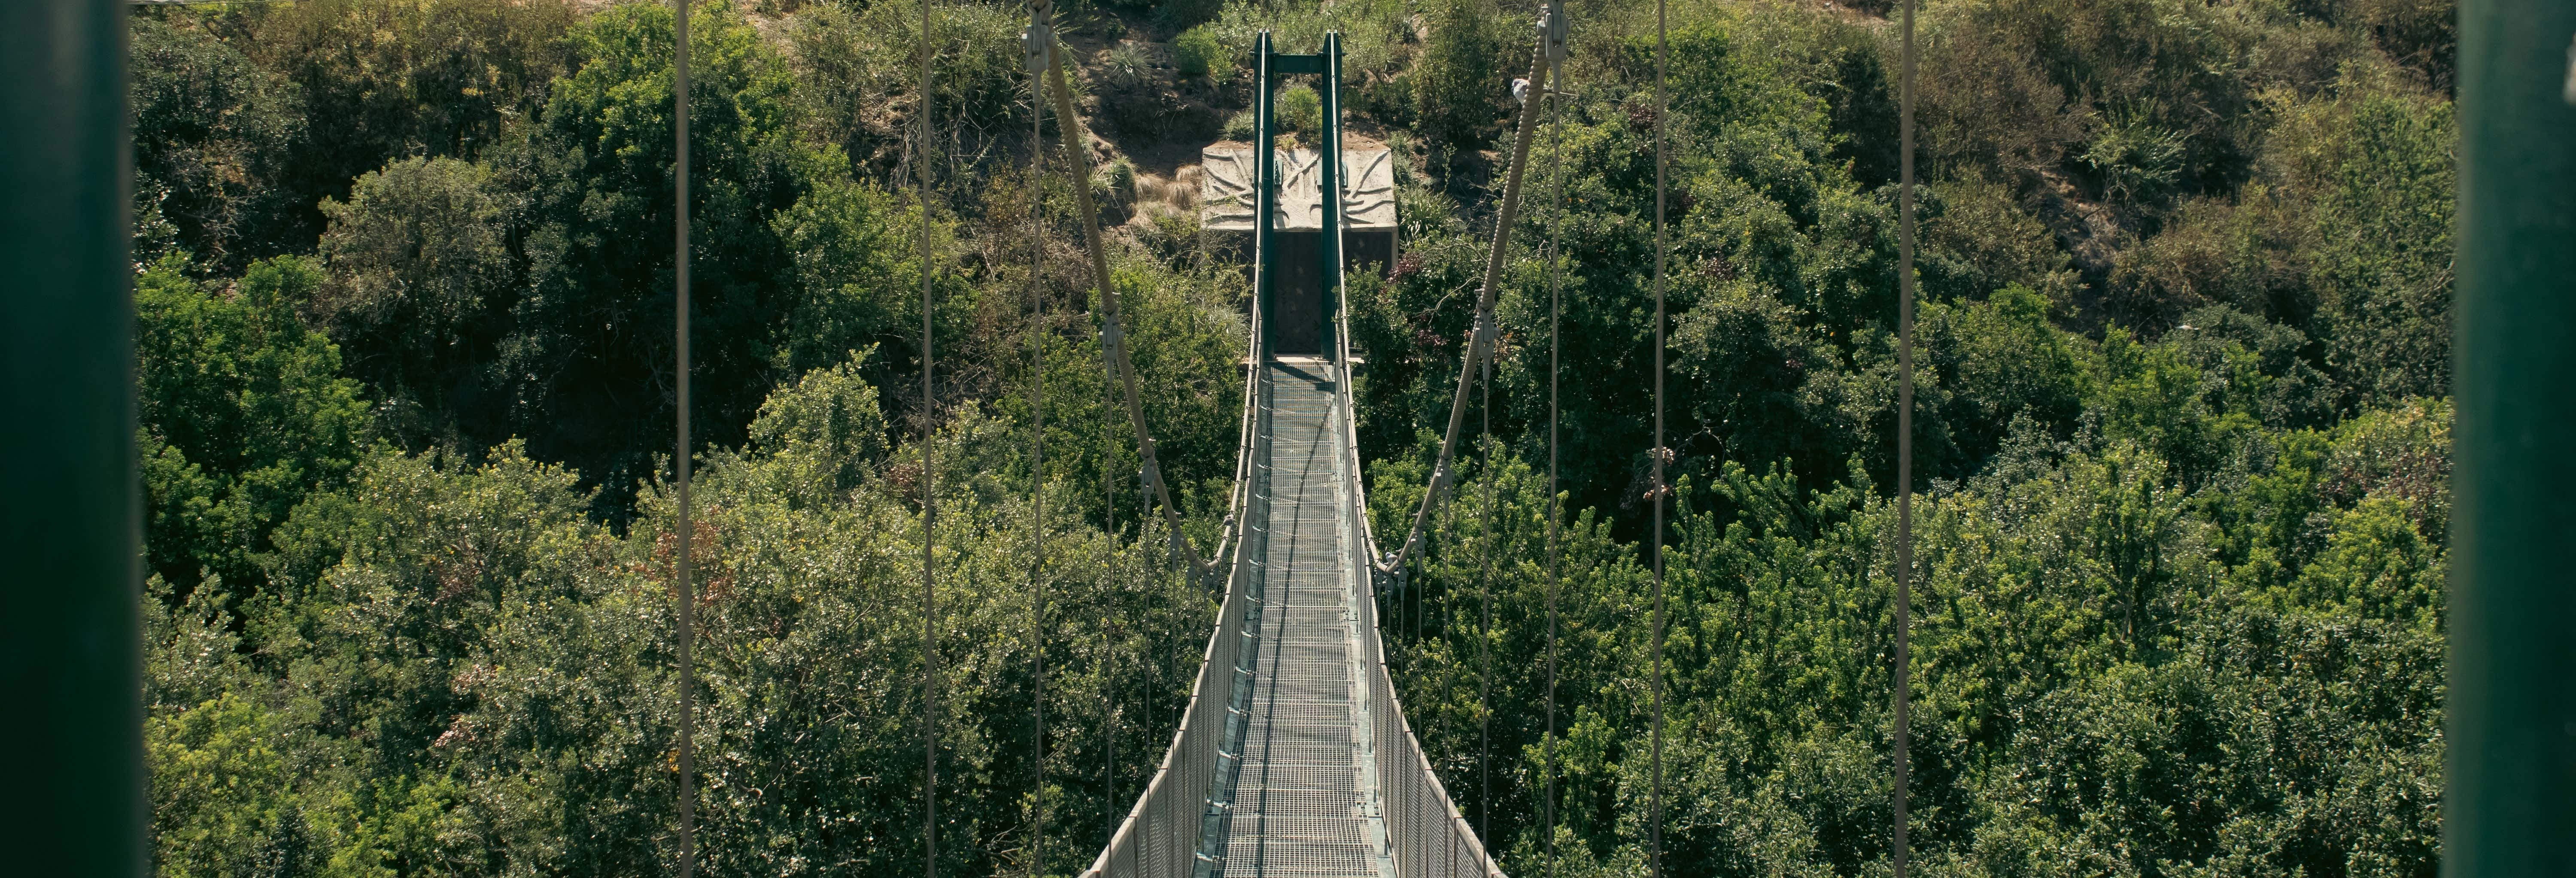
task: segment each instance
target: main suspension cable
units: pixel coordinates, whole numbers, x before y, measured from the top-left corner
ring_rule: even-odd
[[[1475,322],[1454,391],[1451,410],[1431,478],[1404,543],[1391,560],[1373,562],[1381,572],[1392,572],[1421,550],[1425,529],[1444,489],[1452,477],[1451,468],[1468,405],[1468,396],[1480,363],[1491,356],[1498,333],[1493,314],[1511,230],[1517,216],[1529,151],[1533,142],[1539,109],[1536,101],[1524,100],[1517,112],[1518,121],[1504,195],[1487,256],[1475,312]],[[1529,83],[1545,83],[1550,65],[1543,33],[1534,49]]]
[[[1076,113],[1064,71],[1063,51],[1049,38],[1046,46],[1048,87],[1056,107],[1067,171],[1070,176],[1096,286],[1101,297],[1102,345],[1123,390],[1124,401],[1139,451],[1143,483],[1150,503],[1160,503],[1172,548],[1186,561],[1193,580],[1200,580],[1214,573],[1214,561],[1203,561],[1195,546],[1183,532],[1179,512],[1159,467],[1155,441],[1147,427],[1121,320],[1121,299],[1110,276],[1096,207],[1089,189],[1090,172],[1086,129]],[[1034,20],[1051,18],[1052,0],[1030,0]]]

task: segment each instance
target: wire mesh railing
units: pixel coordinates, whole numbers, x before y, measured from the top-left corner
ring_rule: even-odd
[[[1373,561],[1381,557],[1371,528],[1356,435],[1356,409],[1352,386],[1345,307],[1340,355],[1342,380],[1336,382],[1335,401],[1342,427],[1336,438],[1342,454],[1355,541],[1352,559],[1371,591],[1355,604],[1362,616],[1367,712],[1377,752],[1378,806],[1385,822],[1390,853],[1400,878],[1503,878],[1504,874],[1442,785],[1408,720],[1390,673],[1378,617],[1377,585],[1387,576]]]
[[[1254,504],[1266,493],[1256,484],[1264,470],[1258,465],[1264,429],[1260,416],[1264,370],[1257,367],[1266,357],[1264,315],[1256,297],[1250,313],[1237,461],[1227,518],[1211,562],[1227,571],[1214,628],[1204,648],[1202,662],[1181,720],[1156,771],[1083,878],[1180,878],[1194,874],[1207,810],[1215,804],[1209,792],[1220,768],[1219,746],[1238,712],[1229,709],[1236,677],[1249,671],[1243,664],[1247,609],[1258,599],[1251,591],[1261,552],[1244,525],[1255,518]]]
[[[1447,793],[1409,724],[1386,664],[1382,640],[1376,635],[1374,599],[1358,603],[1365,617],[1363,644],[1370,660],[1365,681],[1380,781],[1379,806],[1385,820],[1391,855],[1402,878],[1503,878],[1504,874]]]
[[[1219,769],[1218,748],[1212,744],[1221,738],[1231,712],[1226,709],[1242,646],[1246,569],[1251,557],[1237,545],[1217,624],[1208,641],[1190,699],[1159,768],[1085,876],[1180,878],[1191,875],[1199,847],[1208,787]]]
[[[1229,574],[1216,626],[1207,643],[1187,709],[1158,771],[1084,878],[1176,878],[1223,873],[1222,837],[1211,842],[1206,829],[1224,825],[1238,752],[1226,747],[1241,736],[1242,705],[1234,705],[1259,651],[1257,612],[1268,522],[1269,368],[1247,369],[1241,455],[1226,553]],[[1365,592],[1351,604],[1360,615],[1363,703],[1359,721],[1367,723],[1375,790],[1364,791],[1363,804],[1383,820],[1385,851],[1399,878],[1502,878],[1504,874],[1446,791],[1408,721],[1388,667],[1376,609],[1378,574],[1357,447],[1347,344],[1335,349],[1332,443],[1349,527],[1343,562]],[[1250,364],[1263,361],[1257,315]]]

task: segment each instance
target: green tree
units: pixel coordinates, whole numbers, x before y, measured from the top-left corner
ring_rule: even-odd
[[[2325,363],[2346,389],[2348,405],[2386,406],[2409,396],[2448,394],[2453,193],[2455,189],[2454,123],[2449,104],[2387,88],[2354,87],[2338,100],[2295,112],[2274,136],[2287,141],[2288,160],[2304,165],[2298,174],[2317,186],[2321,287],[2315,333],[2325,344]]]
[[[2016,418],[2025,418],[2059,436],[2068,434],[2084,408],[2086,345],[2047,321],[2047,303],[2029,289],[2017,284],[1998,289],[1988,301],[1926,306],[1917,329],[1925,344],[1922,376],[1931,377],[1948,394],[1936,415],[1958,449],[1959,460],[1942,468],[1954,478],[1982,469],[1986,459],[2001,449]]]
[[[811,371],[791,385],[785,385],[769,397],[748,430],[754,446],[776,457],[791,474],[790,495],[828,506],[853,489],[886,457],[888,426],[878,402],[878,393],[859,373],[868,356],[862,351],[840,365]]]
[[[511,330],[495,352],[496,392],[510,401],[507,432],[476,437],[488,443],[512,434],[528,436],[532,454],[568,462],[613,488],[612,501],[648,471],[665,434],[630,425],[669,420],[673,326],[671,12],[645,3],[611,7],[581,22],[568,37],[578,68],[555,84],[541,122],[497,164],[502,185],[529,198],[527,286],[511,309]],[[692,311],[697,390],[707,441],[736,443],[765,389],[778,379],[779,320],[791,306],[795,265],[770,222],[806,194],[815,164],[793,138],[796,116],[786,67],[739,14],[721,5],[698,6],[693,49]]]
[[[770,215],[770,228],[794,265],[793,280],[774,359],[797,371],[833,365],[853,350],[884,344],[903,351],[917,350],[921,264],[917,256],[920,208],[900,204],[895,197],[871,184],[847,178],[835,167],[837,155],[826,155],[813,161],[811,189],[787,209]]]
[[[138,240],[138,259],[154,259],[175,247],[192,253],[215,271],[237,271],[254,258],[276,254],[297,203],[283,184],[293,165],[292,151],[309,133],[303,93],[298,87],[253,63],[238,47],[183,19],[173,20],[154,11],[132,17],[128,86],[135,159],[138,236],[166,228],[159,239]]]
[[[490,381],[481,371],[494,357],[516,273],[509,249],[514,198],[494,185],[486,168],[453,158],[417,158],[390,164],[356,179],[347,202],[325,198],[320,208],[330,222],[319,243],[330,277],[304,309],[315,321],[328,328],[349,357],[348,371],[373,385],[392,411],[400,435],[456,442],[459,419],[482,413],[464,411]]]
[[[319,870],[327,854],[305,817],[306,802],[293,787],[291,763],[301,742],[274,711],[229,693],[174,715],[149,719],[145,728],[147,762],[151,765],[155,865],[161,874],[227,876],[308,874]]]
[[[309,493],[336,485],[356,464],[371,425],[369,406],[356,381],[340,376],[340,352],[322,335],[303,328],[291,305],[310,296],[322,281],[321,270],[309,260],[288,256],[258,263],[226,293],[210,292],[186,277],[174,256],[141,275],[136,283],[139,420],[147,515],[145,553],[149,568],[185,591],[209,575],[221,576],[228,590],[247,597],[267,579],[258,558],[270,549],[270,533]]]

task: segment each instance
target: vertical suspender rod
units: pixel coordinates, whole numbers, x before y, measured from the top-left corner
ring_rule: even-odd
[[[1892,821],[1890,852],[1893,878],[1905,878],[1908,861],[1908,790],[1910,770],[1910,588],[1913,575],[1912,543],[1913,377],[1915,283],[1913,267],[1916,228],[1913,129],[1915,66],[1914,19],[1915,0],[1903,0],[1901,61],[1899,322],[1900,338],[1897,487],[1897,534],[1894,607],[1895,649],[1893,676]]]
[[[1671,455],[1665,445],[1666,247],[1668,101],[1666,91],[1667,1],[1657,0],[1655,69],[1655,117],[1654,300],[1653,398],[1654,402],[1651,497],[1653,505],[1652,528],[1646,545],[1652,556],[1653,583],[1651,637],[1652,775],[1649,804],[1650,878],[1662,878],[1662,829],[1663,659],[1665,600],[1664,506],[1667,492],[1666,467]]]
[[[689,143],[689,30],[690,0],[675,0],[674,110],[675,132],[675,338],[677,542],[674,587],[676,602],[676,656],[679,666],[677,702],[678,723],[677,748],[678,779],[677,802],[680,878],[691,878],[694,871],[694,707],[692,650],[695,630],[692,554],[694,535],[691,514],[691,409]]]

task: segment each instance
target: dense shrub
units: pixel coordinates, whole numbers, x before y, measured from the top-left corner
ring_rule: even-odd
[[[1179,74],[1186,77],[1205,76],[1220,82],[1230,78],[1235,65],[1232,53],[1219,43],[1215,33],[1206,24],[1192,27],[1175,38],[1173,45],[1174,64]]]
[[[284,250],[293,235],[295,200],[285,181],[292,168],[292,151],[306,136],[307,117],[300,88],[252,62],[238,47],[187,23],[138,14],[132,26],[128,84],[136,180],[138,261],[152,260],[182,247],[212,267],[235,272],[254,258]]]
[[[1509,74],[1521,69],[1505,60],[1519,47],[1506,39],[1500,15],[1483,0],[1440,0],[1429,15],[1430,36],[1419,59],[1407,74],[1413,85],[1419,121],[1416,130],[1431,142],[1456,151],[1478,150],[1495,134],[1509,99]]]
[[[1279,91],[1272,106],[1274,123],[1280,132],[1302,135],[1310,142],[1321,135],[1323,127],[1321,98],[1313,88],[1305,85],[1294,85]]]
[[[796,84],[784,94],[799,106],[801,122],[864,169],[890,171],[915,119],[919,101],[919,4],[892,3],[858,4],[819,3],[806,6],[784,22],[776,54],[783,56]],[[1020,34],[1026,18],[1017,6],[960,0],[934,4],[934,30],[950,42],[933,59],[933,130],[942,134],[944,153],[970,157],[991,140],[1026,136],[1029,93]]]

